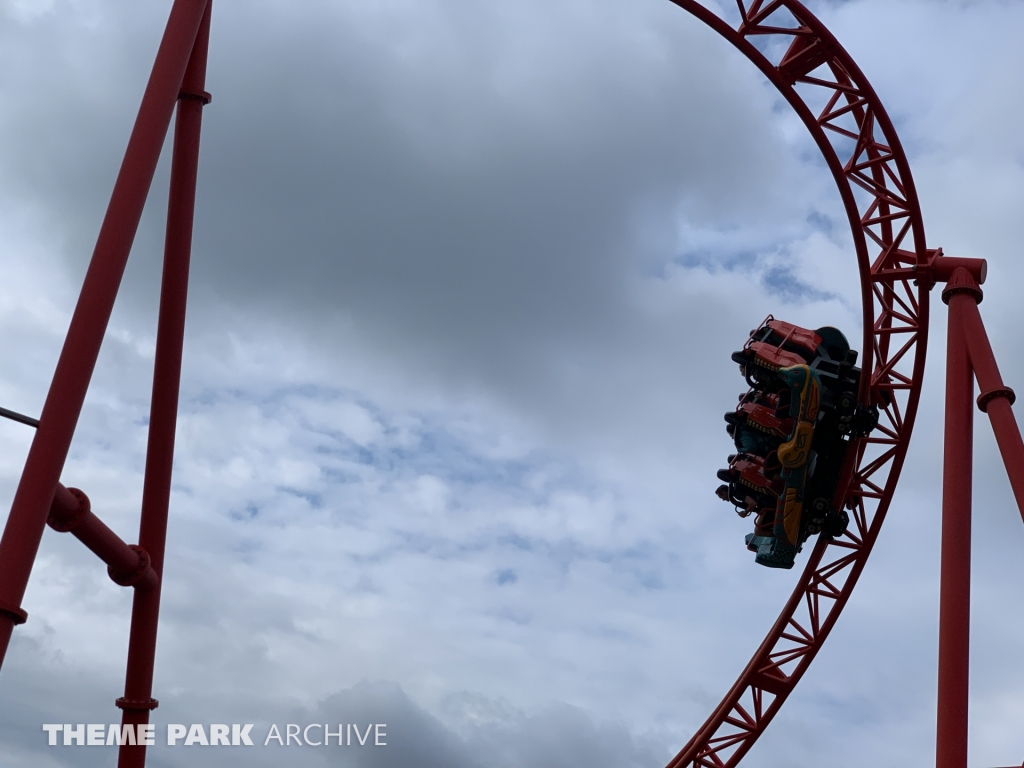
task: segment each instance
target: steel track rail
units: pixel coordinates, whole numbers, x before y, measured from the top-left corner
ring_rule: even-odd
[[[899,479],[917,411],[925,362],[932,260],[942,252],[927,250],[921,213],[909,166],[894,128],[878,96],[854,61],[819,19],[796,0],[737,2],[735,18],[728,20],[697,0],[670,0],[719,33],[759,68],[801,118],[820,150],[836,182],[849,219],[861,281],[864,326],[862,368],[860,402],[879,406],[879,428],[851,448],[837,495],[851,513],[848,531],[839,539],[818,538],[797,585],[771,630],[724,699],[667,768],[735,766],[757,741],[813,661],[851,595],[877,537]]]

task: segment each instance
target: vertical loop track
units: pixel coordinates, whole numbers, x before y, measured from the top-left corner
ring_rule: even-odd
[[[862,364],[861,403],[879,406],[880,418],[877,430],[851,447],[841,483],[851,519],[847,532],[838,539],[819,537],[797,585],[769,633],[726,697],[681,752],[669,764],[669,768],[689,766],[735,766],[766,728],[811,663],[848,600],[871,551],[893,495],[906,454],[917,409],[925,360],[932,258],[939,253],[926,249],[922,218],[910,170],[893,125],[864,74],[824,25],[796,0],[738,0],[730,21],[695,0],[670,0],[717,31],[760,69],[804,121],[833,174],[850,221],[862,286],[864,336]]]

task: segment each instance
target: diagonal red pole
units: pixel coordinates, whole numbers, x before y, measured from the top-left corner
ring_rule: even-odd
[[[171,484],[185,322],[202,114],[203,107],[211,98],[204,92],[212,0],[206,7],[182,83],[178,102],[173,149],[163,271],[154,367],[154,376],[139,539],[140,546],[148,553],[157,576],[162,576]],[[155,588],[135,591],[132,614],[124,696],[116,701],[123,711],[122,725],[148,724],[150,710],[158,706],[152,692],[161,585],[158,578]],[[126,744],[120,748],[118,768],[141,768],[145,765],[146,746]]]
[[[978,407],[988,414],[1020,514],[1024,517],[1024,443],[1011,407],[1016,398],[1014,392],[1003,383],[977,304],[972,302],[964,304],[963,321],[965,335],[972,366],[975,372],[981,393],[978,398]]]
[[[1016,395],[1004,385],[978,308],[983,295],[978,283],[984,280],[984,267],[970,271],[954,264],[942,297],[949,304],[949,331],[947,361],[946,430],[943,489],[942,564],[940,595],[940,621],[937,768],[965,768],[967,757],[970,593],[970,536],[973,393],[972,373],[977,379],[981,391],[976,405],[989,416],[1019,510],[1024,518],[1024,443],[1011,408]],[[971,261],[945,259],[952,264]]]
[[[14,626],[28,618],[21,605],[60,475],[67,455],[143,209],[207,0],[175,0],[170,15],[83,285],[25,465],[0,544],[0,666],[4,660]]]
[[[972,472],[973,434],[973,377],[963,326],[963,316],[968,305],[976,307],[982,292],[966,269],[958,268],[952,275],[941,297],[949,304],[948,320],[942,514],[938,676],[937,747],[936,768],[967,768],[970,607]]]

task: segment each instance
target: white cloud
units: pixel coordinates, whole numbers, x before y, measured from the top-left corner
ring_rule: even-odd
[[[746,528],[711,493],[729,445],[720,419],[742,385],[727,356],[767,312],[808,325],[837,324],[859,340],[857,293],[844,217],[825,171],[751,66],[670,3],[557,2],[553,3],[269,3],[216,6],[191,295],[156,681],[157,721],[281,721],[347,712],[388,716],[397,745],[371,766],[401,759],[411,738],[439,765],[657,765],[682,745],[727,690],[773,620],[797,575],[758,569],[741,545]],[[162,24],[164,9],[92,0],[0,23],[0,94],[4,102],[0,210],[0,405],[37,415]],[[1020,382],[1017,253],[1024,177],[1014,87],[1022,72],[1013,37],[1021,11],[1013,4],[855,1],[814,5],[874,82],[900,126],[923,201],[931,245],[991,260],[983,312],[1007,383]],[[891,514],[858,589],[817,661],[744,765],[916,763],[933,751],[944,310],[938,298],[919,428]],[[115,719],[131,600],[77,542],[48,530],[0,683],[2,765],[81,764],[78,753],[46,750],[41,722]],[[63,479],[89,492],[98,513],[127,540],[134,540],[144,460],[165,168],[156,184]],[[1020,728],[1020,523],[983,417],[977,423],[972,764],[1010,764],[1024,751]],[[28,427],[0,423],[0,500],[7,509],[30,438]],[[278,764],[276,753],[257,750],[225,758],[155,749],[154,765],[203,764]]]

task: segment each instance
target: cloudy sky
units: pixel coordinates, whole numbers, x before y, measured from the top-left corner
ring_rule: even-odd
[[[720,418],[743,386],[727,356],[766,314],[861,335],[852,245],[835,188],[800,125],[746,59],[667,0],[247,0],[219,0],[214,10],[188,324],[156,679],[159,722],[254,724],[388,722],[386,749],[290,748],[288,765],[659,768],[684,744],[735,679],[778,613],[798,574],[758,568],[742,544],[748,525],[712,494],[730,445]],[[168,12],[168,1],[2,0],[0,25],[0,406],[38,415]],[[1024,388],[1019,244],[1024,237],[1024,136],[1022,122],[1024,4],[1002,0],[824,0],[811,4],[858,61],[888,106],[912,162],[931,247],[990,260],[983,311],[1007,384]],[[744,765],[767,768],[928,765],[934,748],[944,307],[938,301],[919,425],[899,492],[863,578],[823,652]],[[0,683],[0,766],[113,765],[112,749],[47,748],[42,722],[115,722],[122,688],[131,598],[76,540],[47,530]],[[99,515],[129,542],[137,537],[166,192],[166,165],[157,176],[62,481],[87,491]],[[1024,760],[1024,600],[1024,533],[987,426],[979,418],[976,454],[971,765],[983,768]],[[275,747],[151,750],[151,766],[282,766],[285,755]],[[31,437],[28,427],[0,423],[0,516],[8,510]]]

